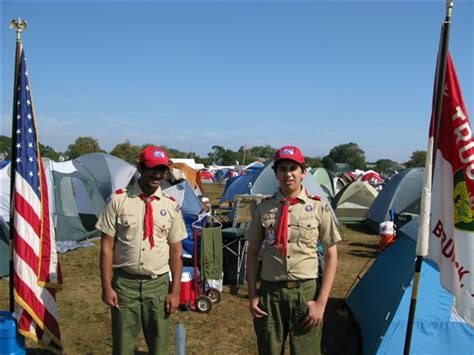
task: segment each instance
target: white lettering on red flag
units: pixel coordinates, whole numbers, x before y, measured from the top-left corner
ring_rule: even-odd
[[[428,257],[436,262],[439,266],[442,285],[455,296],[455,307],[457,311],[470,325],[474,326],[473,302],[474,298],[474,172],[474,142],[469,118],[462,97],[460,88],[451,57],[448,52],[446,70],[446,76],[442,102],[442,111],[438,136],[434,146],[436,150],[436,158],[433,179],[431,201],[431,216],[428,249]],[[434,136],[434,120],[432,119],[430,131],[430,139]]]
[[[61,274],[57,257],[55,242],[55,233],[49,209],[48,196],[48,189],[40,153],[25,56],[21,48],[21,61],[19,66],[16,111],[16,130],[13,137],[16,145],[12,157],[17,165],[12,175],[14,182],[14,189],[12,201],[14,207],[13,211],[14,247],[13,255],[15,312],[18,320],[18,331],[22,334],[47,347],[58,352],[62,350],[55,295],[62,282]]]

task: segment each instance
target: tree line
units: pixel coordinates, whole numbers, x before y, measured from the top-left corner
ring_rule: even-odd
[[[325,157],[313,157],[305,156],[306,163],[312,167],[322,167],[334,171],[339,170],[338,164],[343,164],[352,169],[366,170],[368,164],[378,172],[389,174],[396,170],[413,167],[423,167],[426,159],[426,151],[417,150],[412,153],[410,158],[407,162],[399,163],[389,159],[380,159],[372,163],[366,161],[364,150],[356,143],[351,142],[334,146]],[[208,166],[214,163],[221,165],[234,165],[238,163],[243,164],[255,161],[268,161],[272,159],[277,149],[269,145],[246,147],[242,146],[236,151],[215,144],[206,157],[201,157],[194,152],[186,152],[165,146],[160,146],[169,152],[170,157],[179,158],[193,158],[197,162]],[[74,159],[85,154],[99,152],[105,152],[118,157],[132,164],[136,163],[138,155],[143,148],[152,144],[135,145],[127,141],[117,144],[109,153],[102,149],[97,139],[89,136],[81,136],[68,146],[64,153],[58,152],[51,147],[40,144],[41,155],[58,162],[62,156],[66,160]],[[0,136],[0,154],[5,159],[11,159],[11,138],[4,136]]]

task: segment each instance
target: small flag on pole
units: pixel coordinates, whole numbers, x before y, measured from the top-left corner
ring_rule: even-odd
[[[62,283],[62,279],[56,252],[54,227],[49,209],[47,184],[40,153],[30,87],[24,52],[21,46],[16,93],[16,107],[13,118],[16,122],[16,130],[11,138],[17,143],[11,157],[15,160],[16,168],[12,175],[14,186],[12,201],[13,207],[14,247],[13,255],[15,312],[18,320],[18,329],[20,333],[53,350],[58,351],[62,349],[55,294]]]
[[[435,131],[435,118],[432,114],[430,130],[430,138],[428,146],[425,185],[428,194],[423,198],[420,216],[420,225],[417,249],[417,255],[426,256],[436,262],[440,270],[441,284],[455,296],[455,308],[459,315],[470,325],[474,326],[474,192],[474,141],[472,134],[471,126],[451,56],[448,52],[446,64],[446,76],[443,88],[442,108],[437,141],[434,143]],[[433,153],[435,157],[432,184],[430,185]]]

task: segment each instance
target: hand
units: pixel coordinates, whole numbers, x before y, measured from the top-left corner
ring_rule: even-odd
[[[102,291],[102,301],[106,304],[113,307],[117,308],[119,307],[118,302],[118,297],[115,291],[110,287],[108,288],[103,288]]]
[[[314,300],[312,301],[307,302],[308,307],[308,311],[302,322],[303,327],[308,330],[320,324],[323,318],[324,313],[325,309],[325,305],[320,302]]]
[[[257,296],[253,296],[255,297],[249,297],[249,310],[253,317],[254,318],[260,318],[268,316],[268,314],[263,310],[259,307],[259,297]]]
[[[165,300],[165,307],[166,311],[168,314],[172,314],[176,312],[179,305],[180,294],[171,292],[171,293],[168,294]]]

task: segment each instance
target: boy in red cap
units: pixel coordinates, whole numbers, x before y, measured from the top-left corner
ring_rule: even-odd
[[[275,153],[273,168],[280,187],[275,194],[258,205],[246,236],[248,241],[247,270],[249,308],[254,320],[254,326],[257,337],[259,354],[283,354],[285,342],[289,334],[291,354],[320,354],[320,350],[323,316],[335,275],[337,263],[337,252],[336,243],[341,240],[337,227],[329,208],[318,196],[309,196],[302,186],[302,180],[306,172],[304,157],[296,146],[284,146]],[[323,243],[325,266],[321,286],[317,283],[318,271],[318,254],[317,249],[318,239]],[[263,251],[261,255],[262,263],[260,290],[256,289],[258,262],[261,247]]]
[[[178,205],[173,198],[162,192],[160,186],[169,170],[169,161],[167,152],[160,147],[150,146],[141,151],[137,168],[141,175],[138,181],[128,189],[119,189],[111,196],[111,200],[100,214],[96,227],[102,231],[101,246],[101,260],[102,300],[111,307],[112,322],[113,354],[133,354],[141,326],[150,354],[168,354],[168,341],[169,315],[175,312],[179,304],[180,282],[174,282],[170,291],[168,274],[171,270],[173,280],[180,280],[182,269],[182,249],[181,240],[186,237],[184,222]]]

